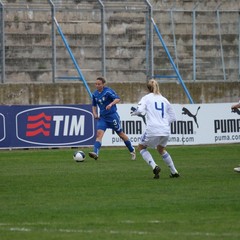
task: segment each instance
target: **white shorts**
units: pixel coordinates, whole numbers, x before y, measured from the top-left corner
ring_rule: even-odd
[[[163,147],[166,147],[167,145],[167,141],[168,143],[169,136],[155,136],[149,137],[145,134],[143,135],[142,135],[141,139],[139,144],[140,144],[147,147],[155,148],[159,145]]]

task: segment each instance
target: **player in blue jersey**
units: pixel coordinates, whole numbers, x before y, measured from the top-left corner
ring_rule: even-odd
[[[93,152],[89,152],[89,156],[97,161],[102,142],[102,139],[107,128],[113,129],[124,142],[129,151],[131,155],[131,159],[134,160],[136,159],[136,155],[135,150],[130,141],[128,137],[123,131],[121,125],[120,118],[117,112],[117,108],[116,104],[120,102],[120,98],[119,97],[114,90],[110,88],[105,86],[106,80],[102,77],[98,77],[95,82],[96,90],[92,94],[92,110],[94,118],[98,120],[97,123],[97,128],[96,139],[94,145]],[[98,107],[99,109],[99,115],[98,112]]]

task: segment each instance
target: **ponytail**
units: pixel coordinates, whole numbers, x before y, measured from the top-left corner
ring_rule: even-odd
[[[148,89],[150,93],[155,93],[153,94],[159,95],[160,93],[159,86],[156,80],[152,79],[148,81],[147,86]]]

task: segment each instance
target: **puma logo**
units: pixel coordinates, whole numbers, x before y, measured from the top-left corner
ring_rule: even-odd
[[[143,114],[139,115],[138,116],[142,118],[145,125],[146,125],[146,119],[145,115],[141,115]],[[131,111],[133,112],[137,110],[135,107],[131,107]]]
[[[182,114],[184,115],[188,115],[188,116],[193,118],[197,126],[198,129],[199,127],[199,126],[197,122],[197,115],[200,108],[200,106],[199,106],[195,115],[190,112],[187,108],[183,107],[182,110]]]

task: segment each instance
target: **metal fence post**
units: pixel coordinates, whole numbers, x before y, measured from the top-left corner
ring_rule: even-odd
[[[240,82],[240,10],[238,13],[238,33],[239,37],[238,46],[238,53],[239,51],[238,57],[239,55],[238,64],[238,72],[239,70],[238,75],[238,79]]]
[[[225,65],[224,56],[223,47],[222,40],[221,29],[221,25],[220,16],[219,9],[218,8],[216,12],[217,14],[218,31],[220,44],[221,56],[222,63],[223,73],[224,81],[226,81],[226,76]],[[219,8],[221,4],[217,7]]]
[[[173,14],[173,10],[171,9],[170,11],[171,23],[173,38],[174,46],[175,54],[175,58],[177,69],[178,67],[178,61],[177,46],[176,42],[175,27]]]
[[[0,59],[1,57],[1,82],[4,83],[5,81],[5,44],[4,40],[5,38],[4,34],[5,36],[4,29],[5,26],[4,21],[4,6],[1,0],[0,1],[0,18],[1,22],[0,31],[1,40],[0,38],[1,44],[1,48],[0,50],[1,54]]]
[[[101,49],[102,65],[102,74],[105,78],[106,76],[106,52],[105,35],[105,7],[102,1],[100,0],[98,0],[99,3],[101,7]]]
[[[51,26],[52,32],[52,82],[55,83],[56,81],[56,41],[55,24],[54,20],[55,14],[55,6],[53,2],[51,1],[53,0],[49,0],[49,4],[51,5],[51,12],[52,28]]]
[[[146,45],[146,52],[147,68],[146,77],[147,75],[147,80],[148,80],[154,76],[154,70],[153,53],[153,29],[151,20],[152,18],[153,13],[152,10],[152,6],[148,0],[145,0],[146,5],[147,3],[148,10],[146,20],[147,20],[146,25],[147,38]]]
[[[196,5],[195,7],[194,5],[192,17],[193,18],[192,22],[193,21],[192,25],[193,29],[192,28],[193,33],[192,31],[193,39],[193,81],[196,81],[196,12],[195,8],[196,9],[198,5]]]

